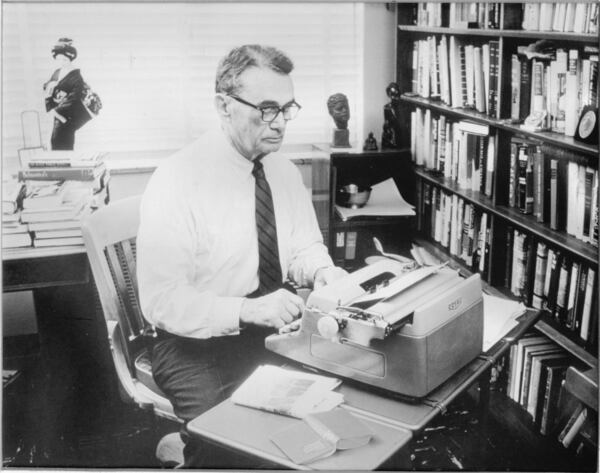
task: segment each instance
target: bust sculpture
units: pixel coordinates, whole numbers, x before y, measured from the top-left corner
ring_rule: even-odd
[[[327,101],[328,112],[333,119],[336,127],[333,131],[333,137],[331,147],[338,148],[350,148],[349,138],[348,121],[350,117],[350,111],[347,97],[341,93],[337,93],[330,96]]]
[[[384,121],[381,144],[382,149],[395,149],[399,147],[400,135],[400,122],[398,114],[398,109],[400,96],[399,85],[392,81],[386,88],[386,94],[391,101],[384,106]]]

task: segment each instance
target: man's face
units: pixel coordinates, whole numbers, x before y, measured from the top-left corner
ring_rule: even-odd
[[[280,112],[275,120],[269,123],[262,121],[262,113],[258,110],[229,98],[231,114],[230,123],[230,136],[234,144],[240,153],[249,159],[276,151],[281,147],[286,127],[286,122]],[[289,75],[283,74],[264,68],[251,67],[242,73],[240,77],[241,89],[235,94],[244,100],[260,107],[267,106],[275,106],[280,107],[294,100],[294,93],[292,81]]]
[[[348,102],[340,100],[333,105],[332,112],[333,120],[348,121],[349,117],[349,111]]]

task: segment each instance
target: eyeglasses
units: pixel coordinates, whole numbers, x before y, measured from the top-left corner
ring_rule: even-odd
[[[281,112],[285,121],[293,120],[297,115],[301,107],[300,105],[293,100],[282,107],[274,106],[258,106],[247,101],[233,94],[226,94],[230,97],[243,104],[251,107],[261,112],[263,121],[269,123],[273,122]]]

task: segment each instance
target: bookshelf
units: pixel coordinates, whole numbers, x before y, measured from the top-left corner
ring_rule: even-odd
[[[468,273],[478,271],[490,290],[521,300],[541,312],[535,329],[566,351],[578,371],[598,370],[598,257],[597,216],[598,144],[579,141],[573,136],[582,106],[598,107],[598,4],[572,5],[569,14],[560,2],[539,4],[463,2],[459,3],[431,3],[397,4],[397,81],[402,94],[399,112],[403,118],[402,146],[411,149],[415,182],[415,200],[418,215],[416,232],[425,247]],[[566,392],[597,394],[597,381],[590,384],[589,376],[564,375]],[[524,422],[528,439],[540,437],[535,424]],[[541,118],[541,126],[523,128],[535,111]],[[519,411],[518,403],[502,399],[500,413],[510,407]],[[465,247],[452,242],[470,237]],[[587,275],[592,275],[595,284],[585,285]],[[545,437],[541,445],[556,445]],[[571,14],[575,28],[566,26]],[[589,314],[582,327],[581,314]],[[524,417],[520,411],[510,417]]]

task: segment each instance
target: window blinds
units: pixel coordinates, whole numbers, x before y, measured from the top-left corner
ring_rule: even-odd
[[[44,140],[48,141],[52,124],[44,109],[42,84],[47,81],[55,68],[49,51],[59,37],[71,37],[79,52],[75,65],[81,69],[83,77],[100,96],[104,107],[98,117],[77,132],[76,147],[121,151],[181,148],[218,120],[213,104],[215,70],[219,59],[234,46],[246,43],[271,44],[287,52],[295,63],[293,75],[296,99],[303,107],[297,119],[288,125],[286,143],[329,142],[333,123],[327,112],[326,101],[331,93],[342,92],[348,96],[354,118],[361,108],[360,99],[361,63],[360,4],[346,3],[173,3],[5,3],[3,7],[3,156],[15,156],[22,143],[20,113],[25,110],[39,110]]]

